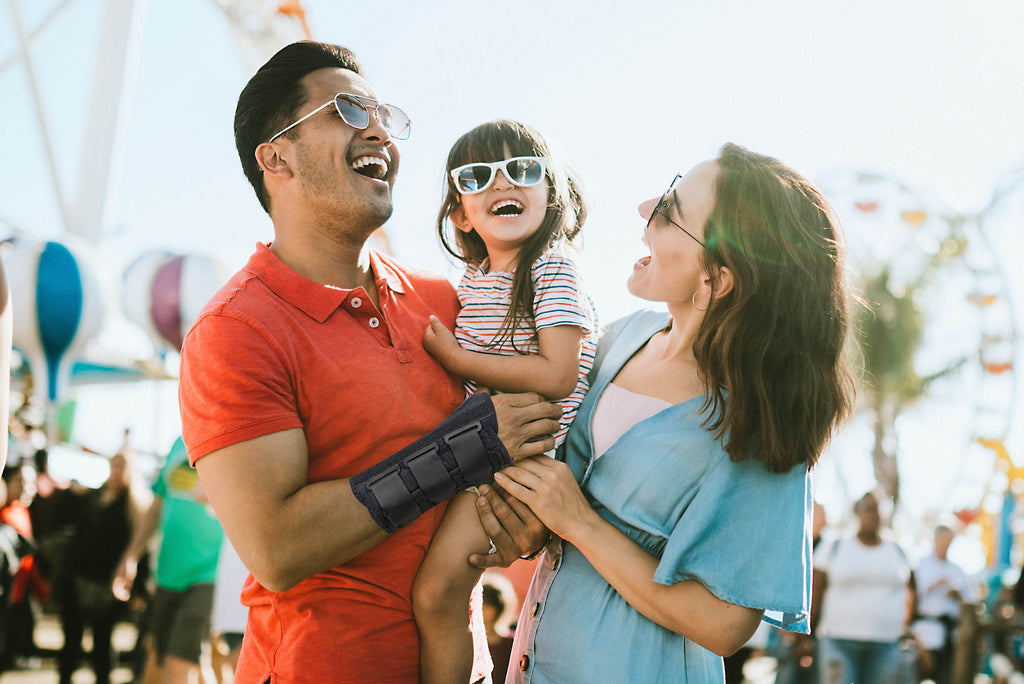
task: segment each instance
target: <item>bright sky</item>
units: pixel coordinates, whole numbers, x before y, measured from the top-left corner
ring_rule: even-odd
[[[580,264],[605,322],[642,305],[625,293],[624,282],[634,260],[643,253],[636,204],[660,192],[676,171],[688,169],[730,140],[779,158],[814,179],[838,169],[865,168],[889,174],[964,214],[985,207],[1000,175],[1024,163],[1024,55],[1024,3],[1019,0],[867,0],[856,2],[722,0],[718,2],[632,0],[525,0],[515,3],[397,0],[387,3],[308,0],[302,3],[315,38],[348,46],[357,53],[380,97],[403,108],[413,118],[413,138],[403,144],[395,214],[387,226],[397,257],[438,271],[449,269],[432,233],[446,154],[454,139],[474,125],[498,117],[530,122],[558,144],[584,180],[592,204]],[[119,195],[110,211],[108,236],[95,250],[104,280],[115,284],[126,264],[142,251],[155,248],[213,254],[233,270],[242,264],[257,241],[271,239],[271,228],[240,171],[230,129],[236,96],[251,73],[240,57],[225,17],[211,0],[148,2],[124,143]],[[32,54],[65,194],[73,196],[103,5],[102,0],[73,0],[36,41]],[[23,67],[16,62],[0,72],[4,164],[0,164],[0,221],[43,237],[57,238],[62,232]],[[58,0],[16,0],[24,25],[35,27]],[[14,19],[8,6],[0,11],[0,63],[14,53]],[[993,236],[1000,251],[1021,249],[1019,233]],[[129,330],[111,344],[140,345],[141,333]],[[849,484],[854,494],[871,485],[870,474]],[[113,442],[120,434],[120,423],[109,430]]]

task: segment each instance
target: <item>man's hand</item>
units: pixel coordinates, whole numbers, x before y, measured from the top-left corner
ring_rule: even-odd
[[[478,489],[477,510],[482,526],[498,550],[489,554],[473,554],[469,556],[468,562],[475,567],[483,569],[489,567],[507,567],[520,557],[536,553],[550,539],[550,533],[526,505],[510,496],[503,496],[495,486],[481,485]]]
[[[505,446],[513,461],[543,454],[555,448],[554,434],[559,430],[559,422],[562,412],[559,406],[545,401],[538,393],[523,393],[521,394],[499,394],[491,397],[499,427],[499,438]]]

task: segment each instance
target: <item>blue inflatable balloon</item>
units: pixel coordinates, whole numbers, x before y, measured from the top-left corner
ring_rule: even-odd
[[[99,330],[103,308],[98,286],[89,269],[66,245],[54,241],[41,242],[19,239],[7,257],[6,262],[14,310],[14,345],[28,360],[31,366],[37,393],[53,404],[65,399],[72,365],[84,345]]]

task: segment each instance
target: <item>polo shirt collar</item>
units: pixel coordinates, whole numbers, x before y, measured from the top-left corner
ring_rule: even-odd
[[[353,290],[338,288],[321,284],[298,273],[282,262],[270,249],[268,244],[258,243],[245,268],[262,282],[273,292],[294,307],[322,324],[349,296]],[[383,293],[385,287],[396,293],[404,293],[404,288],[398,273],[374,251],[370,249],[369,254],[371,266],[379,293]]]

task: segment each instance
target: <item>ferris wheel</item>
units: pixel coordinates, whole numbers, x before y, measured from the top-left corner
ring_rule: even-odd
[[[849,440],[860,448],[891,452],[901,480],[928,483],[921,506],[927,509],[976,506],[991,488],[992,475],[1014,418],[1017,383],[1016,361],[1018,334],[1011,284],[987,229],[989,216],[1013,188],[1002,188],[985,209],[974,214],[961,214],[893,177],[872,172],[837,172],[819,182],[843,224],[849,249],[850,281],[871,310],[862,318],[862,356],[904,354],[905,362],[864,380],[866,401],[849,429],[862,434]],[[889,392],[887,400],[876,395]]]

